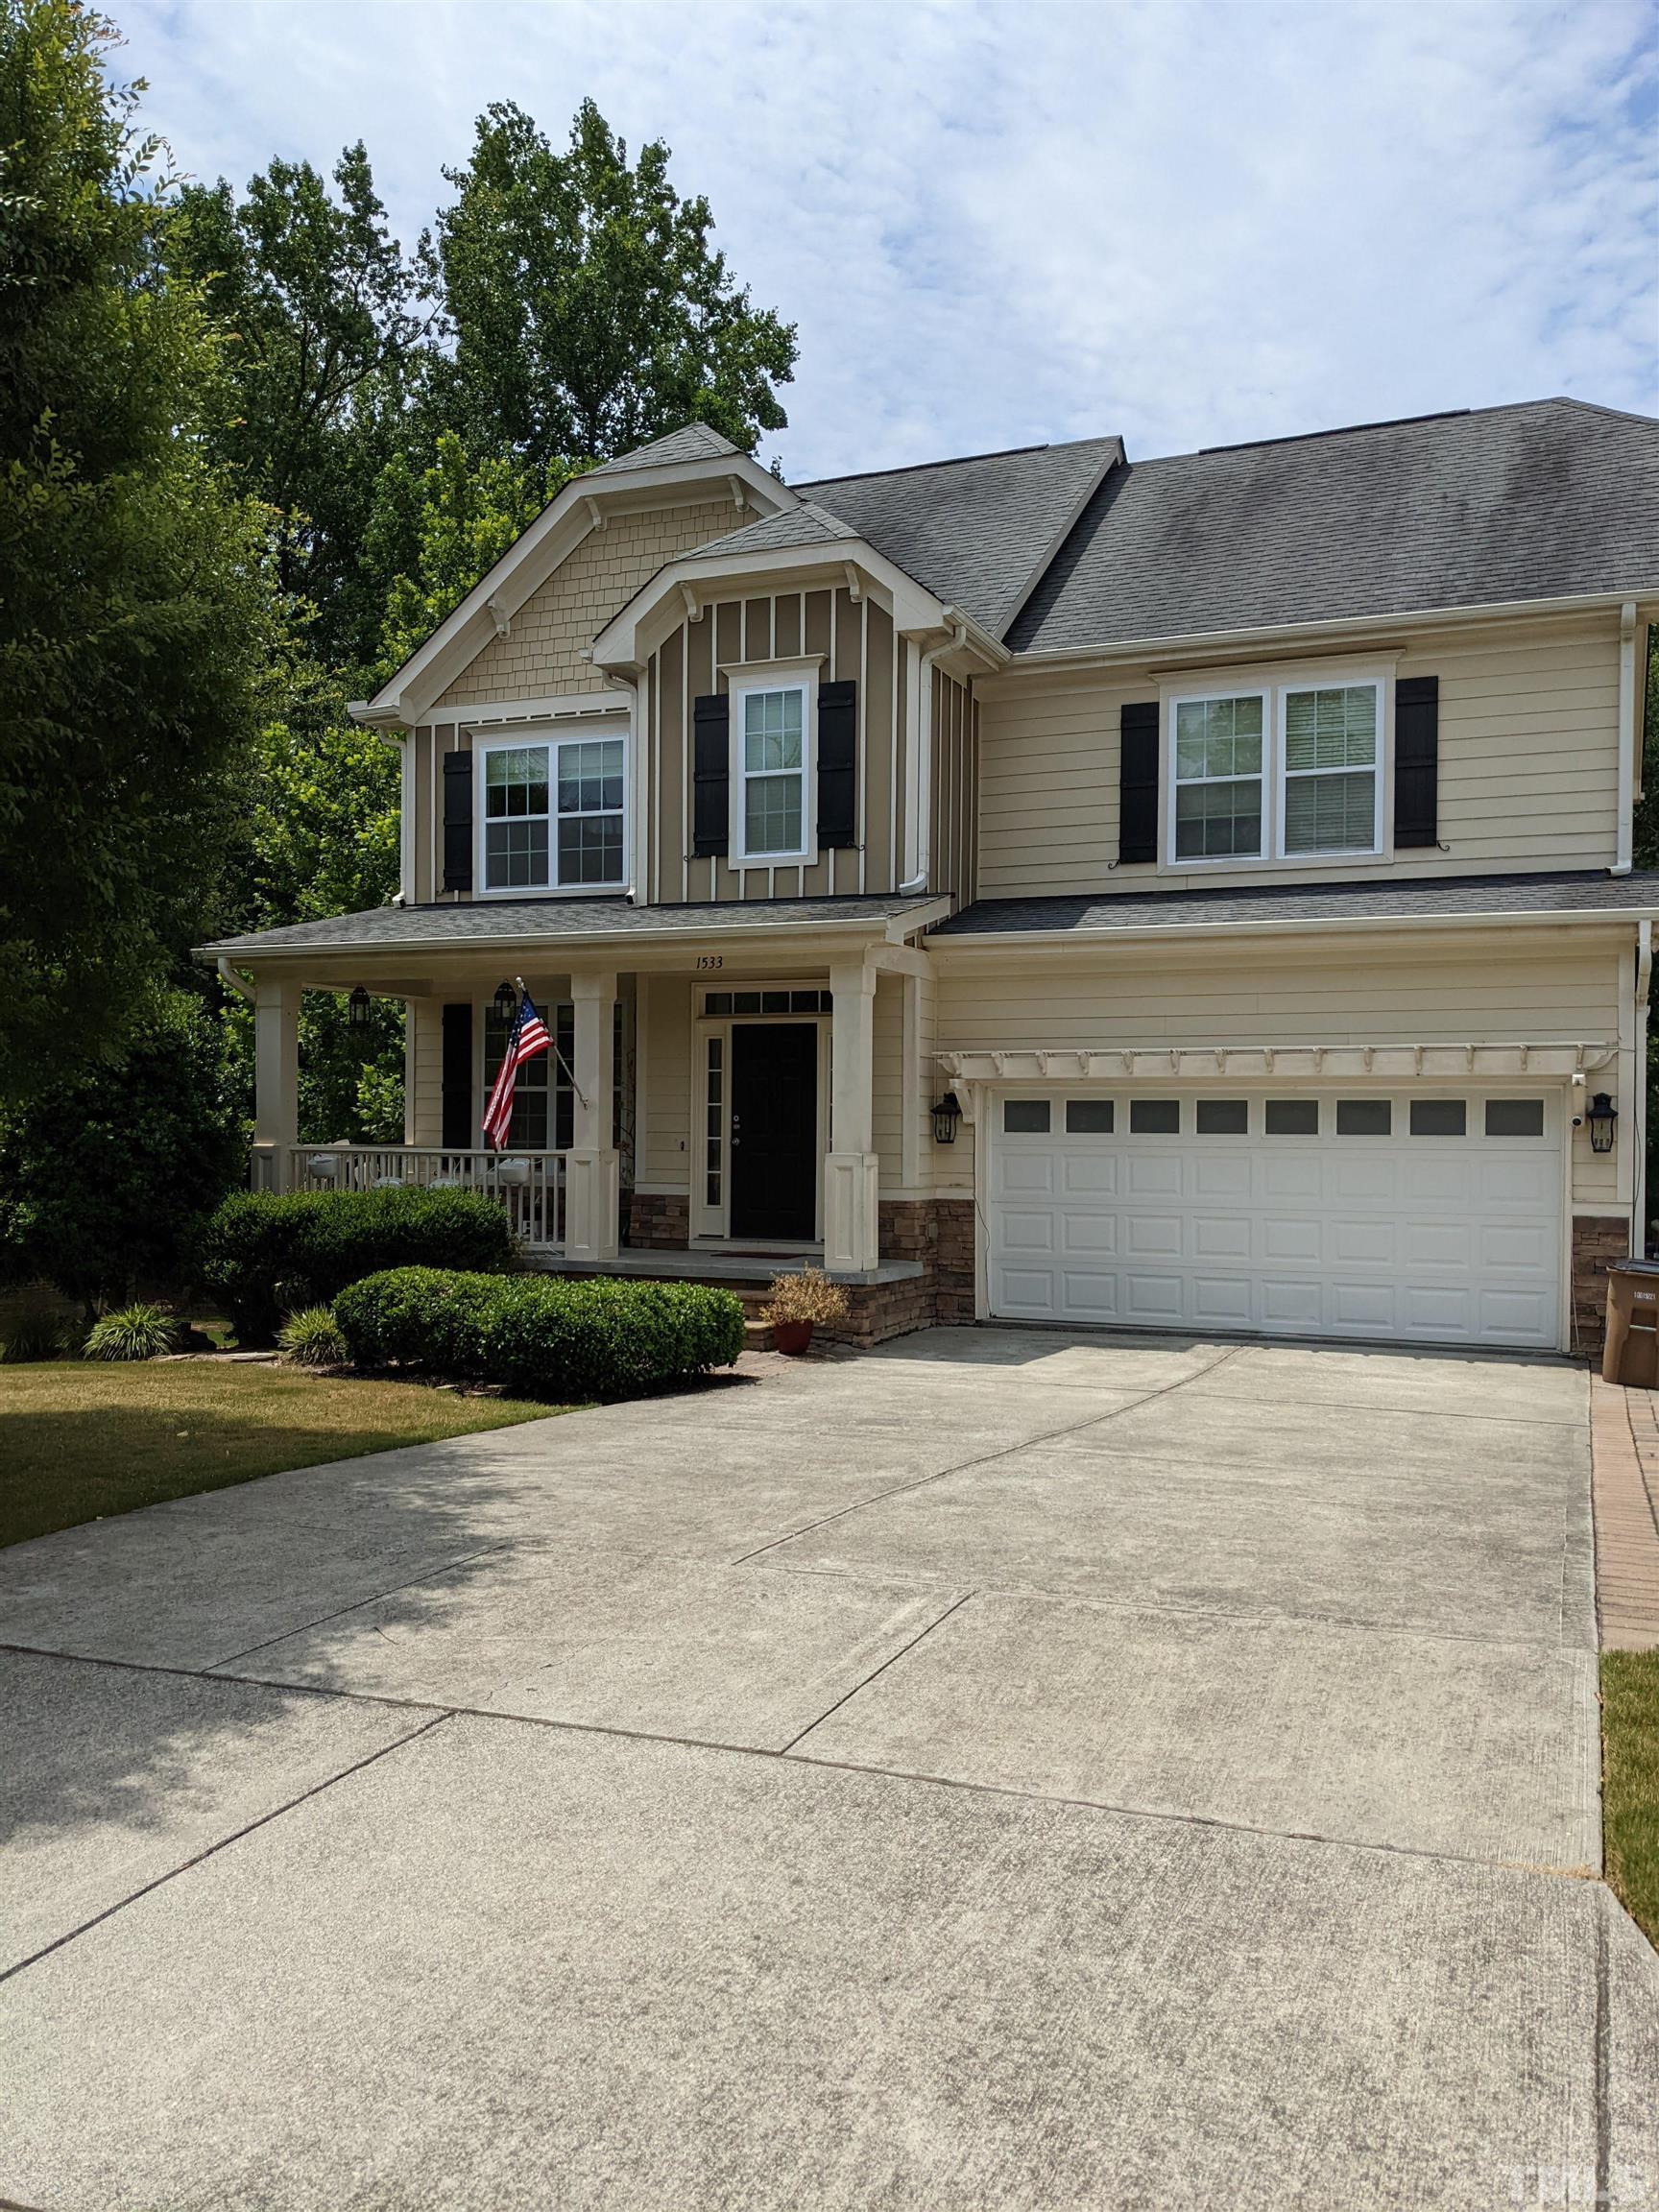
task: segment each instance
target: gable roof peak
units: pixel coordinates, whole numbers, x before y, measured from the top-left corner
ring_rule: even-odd
[[[711,426],[698,420],[601,464],[584,473],[587,477],[688,462],[741,457],[739,448]]]

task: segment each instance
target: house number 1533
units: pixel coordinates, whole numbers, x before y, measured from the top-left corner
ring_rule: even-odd
[[[723,955],[698,955],[696,961],[697,968],[702,971],[718,970],[723,967]]]

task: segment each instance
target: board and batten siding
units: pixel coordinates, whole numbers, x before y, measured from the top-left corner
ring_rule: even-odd
[[[979,709],[968,687],[938,668],[932,670],[931,724],[929,890],[953,893],[964,905],[973,899],[978,826],[977,767]]]
[[[1607,950],[1435,951],[1373,955],[1335,940],[1322,951],[1290,952],[1261,946],[1205,954],[1198,947],[1107,956],[1069,948],[974,970],[951,965],[937,978],[937,1048],[943,1051],[1238,1046],[1346,1045],[1620,1041],[1620,957]],[[1586,1207],[1615,1203],[1618,1166],[1612,1157],[1596,1157],[1580,1131],[1574,1146],[1574,1199]],[[1262,1086],[1241,1076],[1240,1089]]]
[[[891,892],[902,868],[905,699],[898,662],[904,649],[887,611],[842,587],[711,601],[695,621],[684,621],[665,637],[648,662],[650,833],[646,868],[651,902],[701,902]],[[725,670],[739,664],[787,661],[820,655],[822,677],[857,684],[857,845],[820,853],[815,861],[737,868],[727,857],[692,854],[689,814],[693,701],[729,688]]]
[[[1406,647],[1334,647],[1321,661],[1393,659],[1397,676],[1439,676],[1438,830],[1441,847],[1402,851],[1392,872],[1412,877],[1487,870],[1569,870],[1610,865],[1617,835],[1619,638],[1616,613],[1547,620],[1488,622],[1412,636],[1403,621]],[[1193,879],[1187,874],[1159,876],[1151,865],[1118,866],[1119,716],[1123,704],[1157,698],[1166,662],[1148,670],[1001,677],[986,687],[981,707],[979,898],[1079,894]],[[1332,859],[1301,869],[1207,866],[1204,885],[1357,878],[1375,879],[1387,869]],[[1190,671],[1183,678],[1197,686],[1251,674],[1238,665]]]

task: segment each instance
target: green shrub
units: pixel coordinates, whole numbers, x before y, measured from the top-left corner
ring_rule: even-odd
[[[410,1365],[449,1376],[501,1384],[515,1394],[562,1401],[626,1397],[733,1361],[744,1345],[742,1308],[732,1293],[704,1286],[492,1275],[406,1267],[369,1277],[347,1287],[336,1299],[333,1312],[355,1362],[362,1366]]]
[[[19,1311],[8,1325],[4,1342],[0,1346],[0,1359],[8,1363],[29,1363],[55,1360],[65,1356],[71,1332],[63,1314],[40,1308]]]
[[[277,1345],[283,1356],[293,1363],[311,1368],[323,1369],[347,1364],[351,1355],[331,1310],[325,1306],[312,1306],[290,1315],[277,1332]]]
[[[240,1193],[224,1201],[207,1225],[199,1261],[203,1280],[221,1299],[242,1343],[269,1342],[286,1313],[330,1302],[348,1284],[386,1269],[411,1264],[505,1272],[516,1261],[506,1209],[481,1192],[409,1188],[363,1192],[304,1192],[282,1195]]]
[[[179,1326],[167,1310],[152,1304],[136,1303],[104,1315],[94,1324],[83,1346],[84,1358],[111,1361],[141,1361],[175,1350],[179,1339]]]

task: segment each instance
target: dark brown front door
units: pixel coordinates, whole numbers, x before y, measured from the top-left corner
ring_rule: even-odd
[[[816,1026],[809,1023],[735,1024],[732,1033],[730,1234],[733,1237],[810,1241],[816,1224],[818,1070]]]

